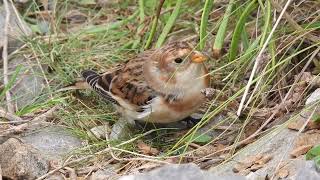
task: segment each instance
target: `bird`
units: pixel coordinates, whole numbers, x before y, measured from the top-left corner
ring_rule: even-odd
[[[132,124],[136,121],[141,122],[164,124],[176,122],[180,121],[188,117],[198,109],[205,100],[205,96],[201,91],[210,86],[210,78],[205,63],[208,57],[202,53],[195,50],[188,42],[172,42],[162,47],[147,50],[124,62],[119,64],[110,71],[100,74],[92,70],[85,70],[81,72],[82,76],[88,85],[102,97],[107,101],[115,105],[116,110]]]

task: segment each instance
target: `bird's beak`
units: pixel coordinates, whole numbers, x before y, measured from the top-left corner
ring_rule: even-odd
[[[201,63],[207,60],[208,58],[204,55],[201,53],[196,51],[195,53],[194,51],[194,53],[191,57],[192,62],[197,63]]]

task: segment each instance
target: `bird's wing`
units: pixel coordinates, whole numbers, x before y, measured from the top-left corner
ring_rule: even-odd
[[[136,59],[130,61],[126,63],[117,76],[114,77],[111,83],[110,90],[111,94],[120,98],[130,104],[136,107],[137,111],[139,111],[146,107],[156,95],[156,92],[151,88],[150,88],[145,80],[143,73],[143,69],[144,59]]]
[[[101,75],[91,70],[86,70],[82,72],[82,75],[88,84],[100,95],[105,99],[118,105],[126,109],[134,110],[142,114],[150,114],[150,104],[155,97],[156,97],[156,93],[153,89],[149,87],[143,76],[143,69],[144,59],[134,59],[127,62],[115,71]]]

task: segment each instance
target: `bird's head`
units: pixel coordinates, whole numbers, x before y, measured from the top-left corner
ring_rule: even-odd
[[[150,58],[146,64],[145,69],[148,73],[150,77],[152,77],[150,81],[153,81],[155,83],[161,84],[161,89],[165,89],[169,91],[177,91],[192,87],[196,82],[201,81],[206,81],[205,77],[201,79],[198,79],[203,76],[207,73],[206,67],[205,67],[203,62],[208,59],[205,55],[200,52],[194,50],[188,43],[182,42],[174,42],[176,43],[171,43],[159,49],[153,51]]]

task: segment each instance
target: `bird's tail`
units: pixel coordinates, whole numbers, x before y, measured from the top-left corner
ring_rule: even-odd
[[[100,75],[94,71],[92,70],[85,70],[81,72],[82,76],[85,80],[91,87],[95,88],[95,86],[98,81],[100,77]]]
[[[106,100],[113,103],[118,104],[118,102],[110,96],[109,91],[109,87],[112,80],[112,74],[108,74],[100,75],[94,71],[90,70],[84,70],[83,72],[82,70],[82,75],[85,80],[91,87],[93,89],[99,94]]]

